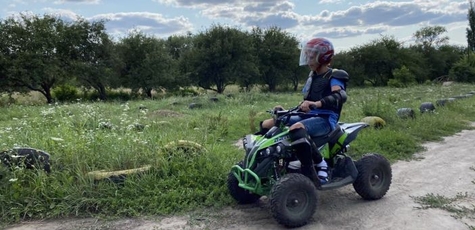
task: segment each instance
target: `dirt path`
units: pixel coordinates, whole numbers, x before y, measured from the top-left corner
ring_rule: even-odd
[[[432,230],[461,229],[470,229],[470,226],[475,226],[475,217],[472,212],[471,218],[454,218],[450,212],[438,209],[419,209],[420,205],[414,202],[413,197],[421,197],[431,193],[451,198],[461,193],[467,196],[457,203],[471,209],[475,209],[475,143],[475,130],[466,130],[447,138],[443,141],[425,144],[427,151],[417,154],[420,160],[408,162],[398,162],[393,165],[393,183],[386,196],[381,200],[369,202],[362,200],[350,186],[330,191],[320,192],[319,206],[315,215],[309,224],[299,229],[314,229],[325,230],[336,229],[367,230],[371,229],[380,230],[388,229],[411,230],[428,229]],[[155,219],[127,219],[116,221],[98,221],[94,219],[72,219],[56,221],[23,223],[6,229],[12,230],[30,230],[34,229],[43,230],[76,229],[136,229],[140,230],[151,229],[234,229],[238,230],[267,229],[284,229],[274,221],[268,211],[267,202],[264,197],[258,204],[229,208],[222,211],[183,216]]]

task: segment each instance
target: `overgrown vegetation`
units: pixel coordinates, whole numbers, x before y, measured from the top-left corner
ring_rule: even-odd
[[[421,197],[413,197],[415,201],[421,205],[419,208],[424,209],[434,208],[444,210],[452,214],[453,217],[458,219],[467,218],[471,219],[475,218],[475,206],[471,205],[471,206],[456,204],[459,202],[465,200],[468,196],[468,192],[464,193],[459,193],[454,197],[451,198],[436,194],[431,193]],[[473,226],[466,224],[470,229],[475,229],[475,226]]]
[[[458,193],[454,198],[450,198],[443,196],[430,193],[425,196],[421,197],[415,197],[414,199],[417,203],[421,204],[421,209],[436,208],[441,209],[452,213],[455,218],[461,218],[465,217],[474,218],[475,216],[475,207],[470,208],[463,206],[459,206],[453,203],[462,200],[468,196],[467,193]]]
[[[228,86],[238,85],[241,91],[249,91],[258,87],[266,92],[297,91],[308,76],[308,68],[297,64],[299,56],[299,45],[301,41],[279,27],[262,28],[256,27],[246,31],[216,24],[199,33],[160,38],[145,34],[138,30],[131,32],[115,42],[106,30],[105,21],[90,21],[80,18],[70,21],[65,21],[59,16],[22,14],[18,16],[4,19],[0,21],[0,92],[12,93],[37,91],[43,95],[43,102],[50,103],[74,100],[75,92],[66,87],[71,86],[95,92],[96,98],[103,101],[115,99],[113,92],[119,88],[131,89],[131,96],[151,99],[161,95],[179,94],[193,86],[223,94]],[[447,30],[442,26],[424,26],[413,34],[415,43],[404,43],[391,36],[383,35],[379,38],[364,44],[357,44],[348,50],[337,50],[331,67],[345,69],[351,76],[351,86],[383,86],[406,87],[413,84],[424,84],[428,82],[454,80],[461,82],[475,82],[475,67],[473,53],[473,31],[467,30],[468,47],[448,44]],[[473,9],[471,3],[468,15],[470,28],[474,27]]]
[[[167,97],[160,100],[141,100],[117,102],[90,102],[78,101],[62,104],[28,106],[15,104],[6,106],[0,116],[0,149],[9,149],[16,146],[37,148],[50,153],[52,158],[52,173],[17,168],[12,171],[0,166],[0,218],[5,224],[32,218],[52,218],[70,216],[104,216],[113,217],[172,214],[212,207],[220,208],[234,203],[226,188],[226,178],[231,166],[243,157],[243,151],[232,145],[240,138],[255,129],[259,121],[269,117],[264,111],[278,104],[288,108],[294,106],[302,97],[298,93],[270,93],[226,91],[225,94],[178,97]],[[348,88],[349,99],[342,112],[341,122],[357,122],[367,115],[381,116],[387,121],[387,125],[380,129],[366,128],[351,147],[351,155],[357,158],[367,152],[379,152],[393,161],[411,158],[414,153],[422,150],[422,142],[437,140],[469,127],[469,121],[475,121],[475,96],[459,99],[430,113],[416,113],[416,119],[401,119],[396,116],[396,110],[401,107],[408,107],[418,111],[420,103],[472,92],[474,85],[456,83],[449,86],[434,85],[414,86],[403,88]],[[120,170],[140,167],[151,164],[152,169],[144,174],[129,177],[120,185],[107,181],[98,182],[87,176],[88,172],[99,170]],[[194,158],[185,153],[177,154],[169,161],[164,146],[174,140],[187,140],[197,142],[207,149]],[[202,106],[189,108],[191,102]]]

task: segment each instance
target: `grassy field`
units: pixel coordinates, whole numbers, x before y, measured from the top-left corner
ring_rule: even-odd
[[[12,171],[0,166],[0,220],[5,224],[31,218],[51,218],[69,216],[128,216],[172,214],[212,207],[217,208],[234,204],[226,189],[226,178],[231,166],[243,157],[243,152],[233,145],[243,135],[256,131],[259,121],[270,117],[264,112],[277,104],[287,107],[295,106],[301,99],[301,94],[232,93],[223,95],[217,95],[218,101],[209,100],[215,95],[204,95],[196,97],[174,97],[156,100],[103,103],[86,103],[82,102],[52,105],[13,105],[0,108],[0,149],[6,150],[15,147],[32,147],[48,152],[52,158],[52,173],[48,175],[43,172],[17,168]],[[356,158],[367,152],[379,152],[392,161],[410,159],[414,153],[422,150],[422,142],[435,141],[469,127],[469,122],[475,121],[475,96],[459,99],[444,106],[437,106],[433,113],[419,113],[419,105],[424,102],[435,103],[439,99],[463,95],[475,91],[475,85],[463,84],[453,84],[449,86],[433,85],[424,85],[401,89],[391,88],[372,88],[348,89],[349,100],[342,111],[341,122],[357,122],[367,116],[379,116],[387,122],[383,128],[369,128],[363,131],[351,147],[350,154]],[[86,173],[98,170],[122,170],[140,167],[151,164],[151,170],[140,176],[129,176],[121,186],[107,181],[96,182]],[[206,149],[198,157],[178,154],[168,161],[166,144],[177,140],[189,140],[200,144]],[[400,108],[412,108],[415,112],[415,119],[399,119],[395,112]],[[188,107],[193,103],[200,105],[195,110]]]

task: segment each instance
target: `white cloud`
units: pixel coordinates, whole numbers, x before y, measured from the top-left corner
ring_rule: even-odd
[[[344,2],[343,0],[321,0],[317,3],[322,4],[336,4]]]
[[[314,34],[310,37],[325,37],[338,38],[342,38],[358,36],[366,34],[370,35],[373,34],[381,34],[386,31],[387,31],[388,27],[384,26],[382,27],[361,28],[349,27],[342,27],[329,29],[325,29]]]
[[[50,15],[54,15],[59,17],[63,19],[64,20],[75,20],[79,17],[82,17],[71,10],[65,9],[63,9],[52,8],[46,7],[48,8],[43,8],[43,11]]]
[[[328,26],[341,26],[362,25],[369,26],[378,25],[401,26],[411,25],[423,22],[428,22],[432,24],[446,24],[454,22],[466,20],[466,12],[460,9],[467,3],[459,2],[454,2],[444,5],[440,5],[440,2],[431,1],[407,2],[383,2],[379,1],[358,6],[353,6],[345,10],[331,12],[325,11],[316,16],[302,16],[302,23],[308,25],[319,23]]]
[[[295,31],[304,30],[314,30],[340,37],[353,36],[363,33],[372,33],[368,28],[377,28],[378,33],[384,32],[384,28],[416,25],[422,22],[429,24],[445,25],[466,20],[468,3],[464,1],[456,2],[449,0],[417,0],[409,2],[377,1],[358,5],[348,4],[353,5],[345,10],[334,11],[324,10],[313,15],[301,15],[296,13],[294,3],[289,0],[262,0],[252,1],[226,0],[153,0],[160,3],[186,8],[201,9],[200,14],[213,20],[226,19],[240,26],[250,27],[254,26],[265,27],[277,25],[284,29]],[[329,0],[319,0],[321,4],[329,3]],[[335,0],[331,3],[339,3],[339,0]],[[331,33],[327,28],[333,28]],[[358,29],[364,27],[366,29]]]
[[[154,1],[162,4],[176,6],[176,7],[191,8],[206,8],[210,6],[225,5],[235,5],[239,3],[241,1],[237,0],[152,0]]]
[[[58,16],[59,17],[66,21],[70,21],[75,20],[81,17],[91,21],[104,20],[108,32],[114,36],[122,36],[133,30],[139,30],[145,33],[161,37],[165,37],[176,34],[182,34],[193,30],[192,24],[189,19],[182,16],[181,17],[167,18],[161,14],[145,12],[125,12],[119,13],[99,14],[92,17],[83,17],[72,10],[66,9],[51,8],[47,7],[42,9],[46,14]],[[19,14],[19,12],[9,12],[10,16],[15,16]],[[21,13],[35,15],[30,11],[26,11]]]
[[[54,4],[58,4],[71,3],[88,4],[99,4],[100,2],[100,0],[58,0],[54,2]]]
[[[111,33],[116,35],[123,34],[135,29],[139,29],[145,33],[154,34],[163,37],[175,34],[180,34],[192,30],[192,25],[188,18],[183,17],[167,18],[160,14],[145,12],[128,12],[124,13],[118,13],[100,14],[87,19],[94,20],[106,20],[106,27]]]
[[[343,41],[354,39],[356,36],[358,40],[381,34],[396,34],[402,37],[410,37],[411,32],[423,26],[432,25],[439,25],[449,27],[455,24],[467,23],[466,17],[469,5],[466,0],[427,0],[401,1],[369,1],[365,3],[334,0],[316,0],[314,6],[323,10],[316,10],[311,14],[303,14],[297,12],[296,4],[301,4],[303,0],[160,0],[153,0],[161,13],[140,12],[140,7],[132,12],[120,12],[100,14],[85,19],[91,20],[106,19],[107,30],[112,34],[123,34],[133,29],[139,29],[147,33],[163,37],[175,34],[182,34],[188,31],[195,33],[197,29],[210,26],[198,24],[204,18],[212,22],[226,23],[244,29],[256,26],[264,28],[271,26],[278,26],[300,39],[305,39],[317,35]],[[100,3],[102,0],[10,0],[18,6],[22,4],[36,2],[49,3],[45,6],[54,7],[53,3]],[[48,13],[59,14],[66,18],[74,19],[78,16],[75,12],[86,12],[85,8],[78,7],[81,11],[62,9],[44,8]],[[198,16],[196,21],[180,15],[180,8],[185,8],[184,13],[196,13],[190,17]],[[178,8],[169,11],[170,13],[160,10],[174,8]],[[327,4],[324,9],[318,4]],[[154,9],[146,8],[147,12]],[[405,34],[399,33],[405,30]],[[458,31],[463,31],[459,27]]]
[[[248,2],[236,1],[230,5],[230,3],[214,5],[212,6],[207,3],[200,2],[199,6],[204,8],[199,12],[204,16],[214,20],[227,19],[241,26],[248,27],[252,27],[257,26],[261,27],[278,26],[284,29],[291,28],[297,26],[299,22],[299,15],[294,12],[294,3],[284,0],[267,1],[261,0],[259,1]],[[181,0],[175,0],[173,4],[181,4]],[[197,7],[195,5],[191,7]]]

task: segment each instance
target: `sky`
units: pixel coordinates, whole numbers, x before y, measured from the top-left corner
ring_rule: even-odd
[[[402,43],[409,44],[414,42],[413,33],[425,26],[443,26],[448,30],[444,35],[449,36],[449,44],[467,46],[466,29],[468,25],[467,17],[469,5],[469,0],[426,0],[404,1],[378,1],[356,0],[351,1],[335,0],[0,0],[1,9],[0,15],[2,19],[23,13],[39,15],[50,14],[57,15],[66,19],[74,19],[81,17],[90,20],[97,20],[106,19],[107,32],[115,38],[123,37],[132,30],[139,30],[147,34],[163,38],[173,35],[182,35],[188,32],[195,34],[205,31],[215,25],[230,26],[244,31],[256,26],[263,28],[277,26],[303,42],[313,37],[325,37],[333,42],[336,52],[367,44],[383,36],[392,36]]]

